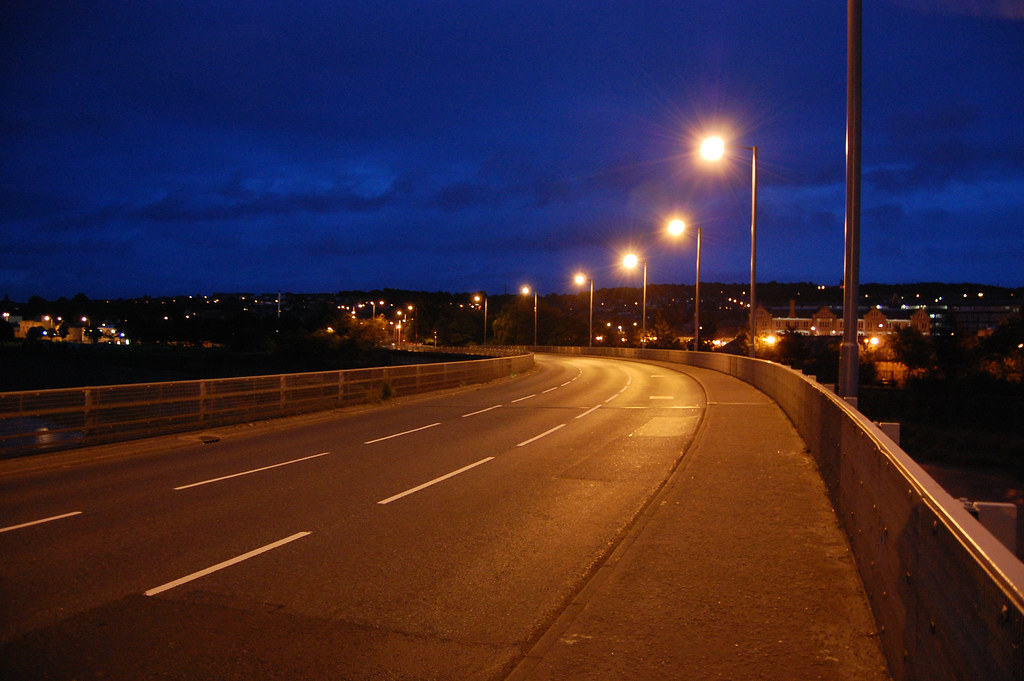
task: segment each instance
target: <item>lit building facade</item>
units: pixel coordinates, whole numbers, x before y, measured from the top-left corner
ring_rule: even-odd
[[[814,336],[843,336],[844,320],[827,306],[823,306],[809,316],[797,316],[795,305],[791,303],[788,316],[776,316],[759,304],[755,317],[755,329],[758,335],[775,335],[791,332]],[[917,308],[909,317],[890,317],[878,307],[872,307],[857,322],[858,335],[865,336],[891,334],[902,328],[915,328],[926,336],[931,333],[931,319],[926,307]]]

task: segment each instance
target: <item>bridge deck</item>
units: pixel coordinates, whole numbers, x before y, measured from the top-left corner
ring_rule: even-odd
[[[716,371],[671,365],[697,378],[706,388],[709,408],[695,441],[646,514],[600,572],[509,678],[537,680],[593,678],[645,679],[685,677],[689,679],[889,679],[876,628],[849,546],[835,515],[813,461],[791,423],[774,401],[747,384]]]

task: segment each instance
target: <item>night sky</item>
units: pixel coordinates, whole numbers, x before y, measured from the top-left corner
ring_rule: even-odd
[[[678,213],[703,230],[702,281],[749,282],[751,146],[758,146],[758,281],[839,283],[843,275],[846,97],[846,3],[841,0],[418,1],[230,2],[60,2],[7,0],[0,13],[0,295],[98,298],[221,292],[325,292],[376,288],[503,293],[529,283],[543,293],[573,291],[572,275],[582,267],[600,287],[641,284],[618,263],[631,248],[648,261],[650,283],[693,283],[694,238],[669,239],[663,224]],[[967,282],[1024,286],[1024,0],[864,0],[864,113],[861,282]],[[714,166],[695,155],[700,138],[714,131],[731,143],[728,158]]]

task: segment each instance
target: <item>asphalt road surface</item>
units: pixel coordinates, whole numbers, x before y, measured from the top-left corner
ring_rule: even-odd
[[[216,430],[207,444],[197,434],[0,462],[0,677],[15,679],[501,679],[512,669],[584,585],[681,459],[705,409],[704,392],[694,378],[673,369],[638,362],[539,355],[536,369],[513,379],[389,404]]]

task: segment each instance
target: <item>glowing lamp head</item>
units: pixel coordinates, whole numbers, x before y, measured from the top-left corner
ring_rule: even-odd
[[[586,279],[585,274],[579,273],[575,275],[574,280],[576,284],[581,286],[586,283]]]
[[[634,254],[629,254],[624,257],[623,262],[623,266],[629,269],[633,269],[637,266],[639,261],[637,256]]]
[[[668,224],[668,231],[670,235],[678,237],[685,232],[686,226],[683,220],[679,219],[673,219]]]
[[[705,159],[715,161],[719,160],[724,156],[725,144],[721,137],[709,137],[702,142],[700,148],[700,155]]]
[[[529,286],[523,286],[521,289],[521,293],[524,295],[528,295],[532,292]]]

